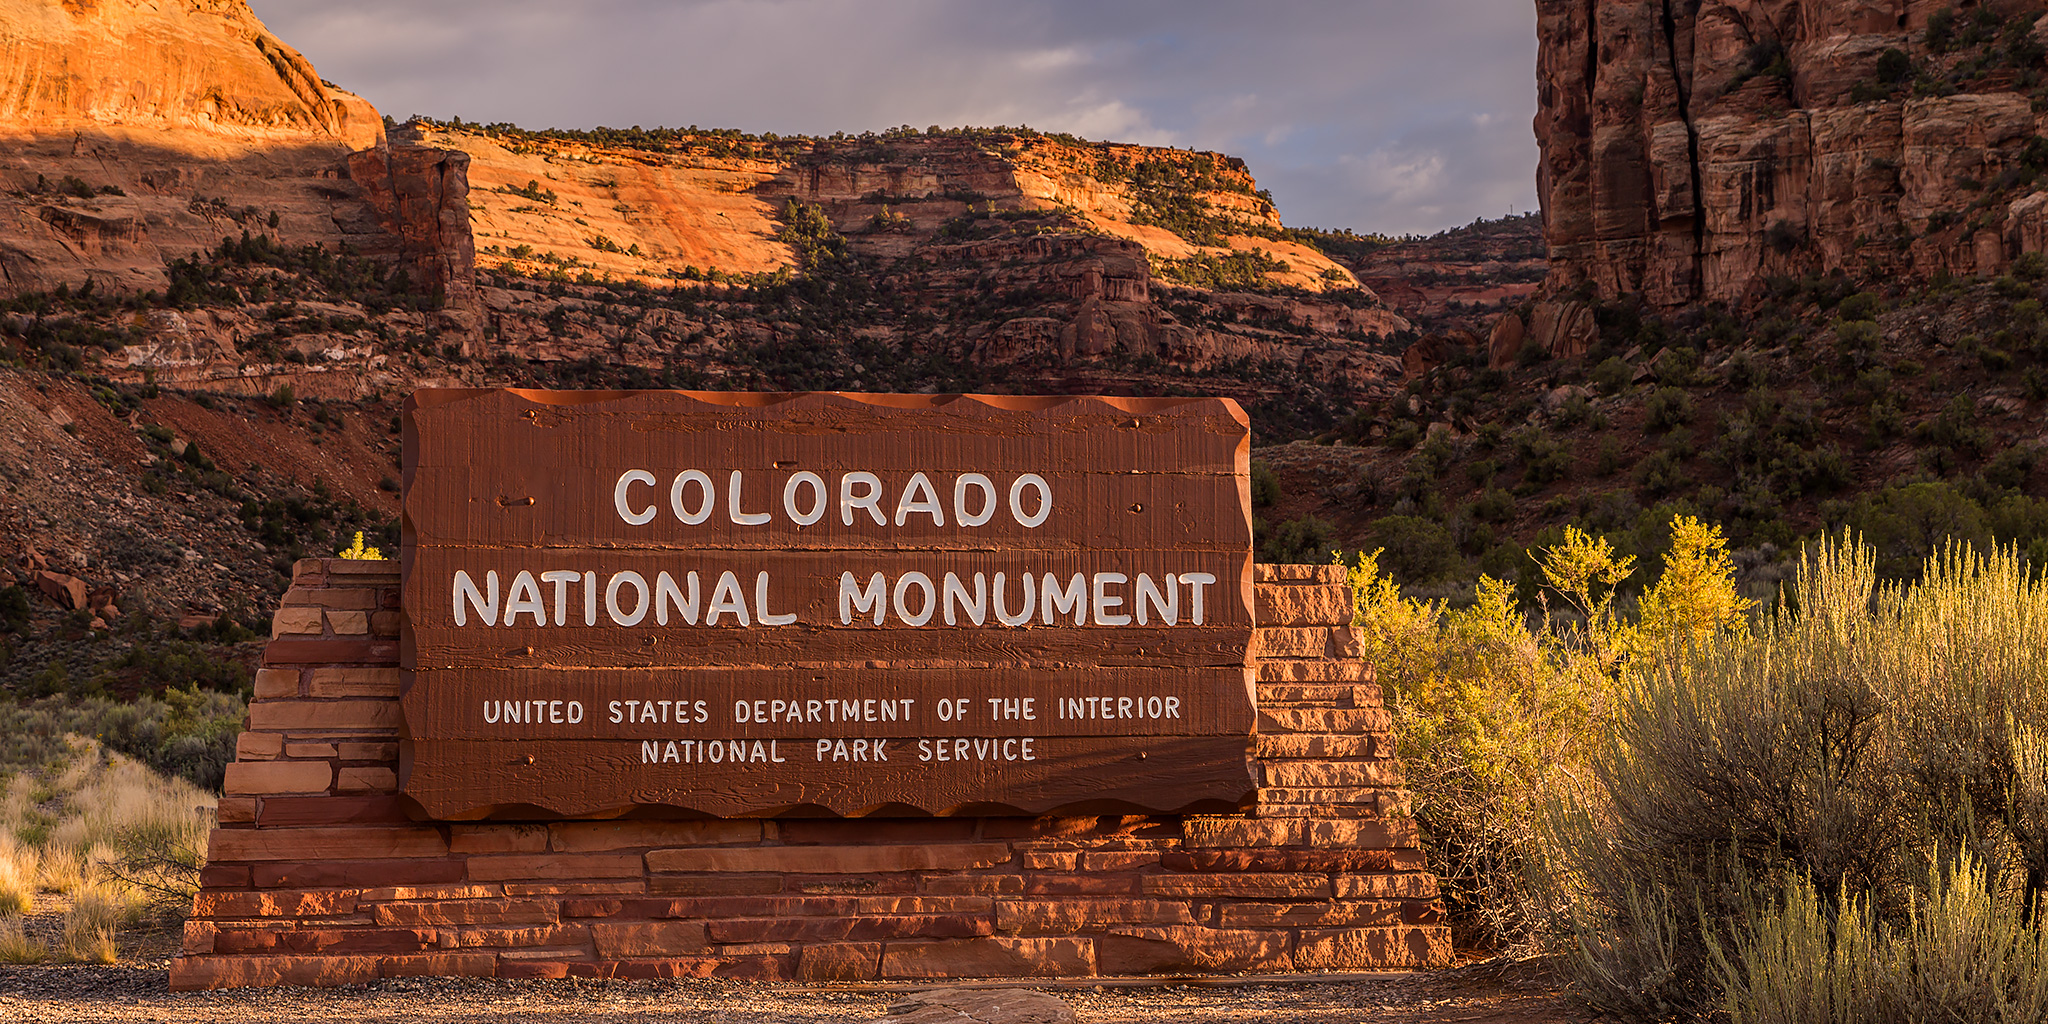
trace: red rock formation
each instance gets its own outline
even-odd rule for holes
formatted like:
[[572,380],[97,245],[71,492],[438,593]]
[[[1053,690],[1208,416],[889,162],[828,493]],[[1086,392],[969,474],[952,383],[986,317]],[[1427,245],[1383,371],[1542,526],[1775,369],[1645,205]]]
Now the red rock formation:
[[311,137],[337,140],[359,147],[373,142],[381,131],[378,113],[360,98],[324,84],[309,62],[267,30],[242,0],[0,0],[0,128],[47,132],[82,126],[124,125],[252,137]]
[[165,263],[245,232],[266,234],[289,245],[317,243],[389,256],[417,283],[447,295],[450,326],[472,330],[478,322],[463,154],[406,147],[385,150],[379,113],[360,98],[324,83],[304,57],[269,33],[242,0],[66,0],[0,0],[0,291],[26,291],[87,282],[112,290],[142,292],[166,287]]
[[[2026,155],[2041,126],[2019,79],[2043,71],[2042,48],[2028,32],[2048,4],[2027,0],[1957,5],[1951,0],[1728,0],[1703,4],[1650,0],[1538,0],[1540,192],[1552,262],[1551,292],[1587,285],[1603,297],[1639,292],[1658,305],[1753,298],[1770,276],[1844,270],[1860,275],[1996,272],[2021,253],[2042,250],[2046,201],[2032,191],[2039,158]],[[1930,20],[1946,9],[1950,28],[1929,33]]]
[[1589,350],[1597,339],[1597,325],[1591,308],[1583,302],[1545,302],[1536,304],[1531,311],[1526,341],[1553,358],[1572,358],[1582,355]]
[[416,287],[426,288],[445,301],[443,312],[457,329],[469,335],[480,325],[482,312],[474,275],[474,245],[469,218],[467,169],[471,158],[464,152],[419,146],[387,145],[352,153],[346,161],[350,177],[361,186],[402,267]]
[[1504,313],[1497,319],[1490,332],[1488,341],[1489,367],[1493,369],[1503,369],[1514,365],[1522,349],[1525,337],[1524,326],[1519,316],[1513,313]]

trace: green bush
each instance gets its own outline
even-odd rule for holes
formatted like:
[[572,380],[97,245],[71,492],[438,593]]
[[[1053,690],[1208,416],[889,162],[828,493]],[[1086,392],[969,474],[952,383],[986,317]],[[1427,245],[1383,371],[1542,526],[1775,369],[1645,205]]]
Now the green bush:
[[1371,526],[1369,534],[1372,545],[1382,550],[1381,561],[1397,580],[1405,584],[1433,583],[1451,576],[1459,566],[1458,547],[1450,531],[1440,524],[1415,516],[1393,515],[1379,518]]
[[19,585],[10,585],[0,589],[0,634],[26,635],[31,622],[32,607],[27,591]]
[[1875,351],[1882,339],[1882,331],[1875,322],[1860,320],[1841,320],[1834,325],[1834,333],[1838,344],[1845,350],[1860,352]]
[[1596,365],[1591,374],[1591,382],[1604,394],[1615,394],[1628,387],[1633,378],[1634,371],[1630,364],[1619,357],[1611,357]]
[[1653,498],[1662,497],[1682,492],[1691,486],[1693,480],[1685,467],[1683,460],[1670,451],[1660,449],[1641,461],[1637,470],[1637,483],[1645,494]]
[[1914,431],[1914,436],[1925,443],[1943,448],[1969,458],[1981,457],[1990,446],[1991,432],[1978,421],[1977,404],[1969,395],[1957,394],[1935,417],[1920,424]]
[[1662,432],[1690,422],[1694,413],[1692,398],[1687,392],[1678,387],[1658,387],[1650,396],[1646,404],[1645,427],[1646,432]]
[[1414,447],[1422,436],[1422,428],[1411,420],[1399,420],[1389,430],[1385,440],[1386,447],[1393,450],[1406,450]]
[[1511,439],[1514,453],[1522,465],[1525,483],[1538,486],[1569,478],[1573,462],[1571,448],[1533,425],[1517,431]]
[[1836,307],[1836,313],[1844,321],[1874,321],[1878,312],[1882,311],[1883,303],[1880,297],[1868,291],[1861,291],[1844,298]]
[[163,773],[182,777],[211,792],[220,790],[226,765],[234,760],[236,741],[246,715],[246,704],[242,696],[191,689],[167,690],[161,698],[146,696],[124,704],[103,699],[57,696],[22,704],[0,704],[0,770],[16,768],[36,769],[67,757],[66,734],[96,738],[108,748],[130,756]]
[[1250,491],[1252,504],[1256,507],[1269,506],[1279,499],[1281,492],[1281,487],[1277,477],[1263,460],[1255,460],[1251,463],[1250,476]]
[[1859,497],[1833,525],[1848,527],[1867,542],[1875,554],[1878,572],[1889,579],[1910,576],[1945,544],[1953,541],[1987,547],[1992,540],[1983,510],[1979,503],[1947,481],[1925,481],[1891,486]]
[[1731,1024],[1827,1024],[1831,1022],[2034,1021],[2048,1018],[2048,935],[2029,921],[2030,908],[2002,893],[1979,859],[1965,851],[1934,872],[1926,894],[1912,893],[1905,922],[1888,926],[1867,900],[1845,895],[1827,896],[1796,874],[1784,879],[1781,891],[1756,897],[1748,914],[1734,922],[1732,944],[1710,943],[1713,976],[1723,993],[1722,1007]]
[[1306,516],[1280,524],[1259,539],[1258,560],[1265,563],[1286,564],[1319,563],[1326,562],[1335,546],[1335,527],[1316,516]]
[[[1543,592],[1553,618],[1533,621],[1515,601],[1516,586],[1497,576],[1482,577],[1468,608],[1404,598],[1400,592],[1401,568],[1388,562],[1393,548],[1360,557],[1351,574],[1357,625],[1364,627],[1365,660],[1374,665],[1394,711],[1398,741],[1432,868],[1442,877],[1461,942],[1516,945],[1531,940],[1550,910],[1539,903],[1537,848],[1529,842],[1546,797],[1585,786],[1594,727],[1611,701],[1612,676],[1621,666],[1682,638],[1694,638],[1738,624],[1746,605],[1733,591],[1733,568],[1718,532],[1691,519],[1664,514],[1655,523],[1668,548],[1657,581],[1639,595],[1635,621],[1625,621],[1614,610],[1615,589],[1633,574],[1636,560],[1571,527],[1528,555],[1496,549],[1483,559],[1499,571],[1535,570],[1532,587]],[[1428,524],[1394,523],[1382,519],[1377,540],[1390,541],[1425,532]]]
[[1698,351],[1688,346],[1677,346],[1662,351],[1654,363],[1659,383],[1676,387],[1687,387],[1697,383],[1700,376],[1701,359]]
[[1471,508],[1473,516],[1481,521],[1494,523],[1503,522],[1511,518],[1516,510],[1517,503],[1511,494],[1498,488],[1488,487],[1474,502]]

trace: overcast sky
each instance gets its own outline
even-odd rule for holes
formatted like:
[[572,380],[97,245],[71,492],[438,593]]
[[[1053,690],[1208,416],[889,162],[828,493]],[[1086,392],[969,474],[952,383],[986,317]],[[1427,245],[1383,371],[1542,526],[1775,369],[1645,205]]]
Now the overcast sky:
[[529,127],[700,126],[814,135],[912,126],[1019,125],[1109,140],[1216,150],[1243,157],[1290,225],[1391,232],[1427,232],[1534,207],[1534,5],[1523,0],[509,0],[251,0],[271,30],[307,55],[326,78],[360,94],[399,121],[415,113]]

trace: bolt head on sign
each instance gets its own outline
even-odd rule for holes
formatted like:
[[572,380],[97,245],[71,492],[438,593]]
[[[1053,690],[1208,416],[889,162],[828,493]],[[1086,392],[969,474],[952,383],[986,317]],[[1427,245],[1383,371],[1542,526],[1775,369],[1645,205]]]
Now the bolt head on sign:
[[643,812],[705,815],[1159,813],[1232,810],[1249,796],[1252,604],[1248,418],[1230,399],[634,392],[438,389],[414,393],[404,415],[402,789],[436,819],[539,819]]

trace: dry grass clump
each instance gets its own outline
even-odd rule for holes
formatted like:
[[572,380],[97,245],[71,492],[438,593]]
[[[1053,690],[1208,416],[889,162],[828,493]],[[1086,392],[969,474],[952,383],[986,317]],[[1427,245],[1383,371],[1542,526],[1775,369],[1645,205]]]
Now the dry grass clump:
[[0,919],[20,916],[29,912],[33,905],[38,866],[40,858],[35,850],[21,845],[8,836],[0,835]]
[[0,963],[17,964],[30,964],[43,962],[50,956],[50,950],[42,943],[37,941],[26,934],[22,921],[19,916],[0,917]]
[[102,883],[78,893],[65,917],[60,950],[65,959],[81,962],[111,964],[117,959],[115,935],[121,925],[131,923],[140,916],[141,905],[130,887]]
[[31,909],[37,891],[69,895],[71,903],[55,954],[78,962],[114,962],[118,929],[148,919],[175,915],[190,903],[213,820],[215,798],[183,779],[166,777],[128,757],[105,750],[98,742],[73,736],[66,740],[64,757],[7,778],[0,792],[0,960],[31,963],[51,953],[24,931],[20,917]]

